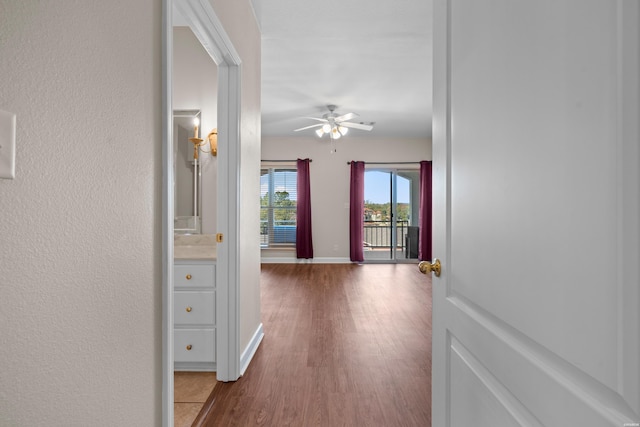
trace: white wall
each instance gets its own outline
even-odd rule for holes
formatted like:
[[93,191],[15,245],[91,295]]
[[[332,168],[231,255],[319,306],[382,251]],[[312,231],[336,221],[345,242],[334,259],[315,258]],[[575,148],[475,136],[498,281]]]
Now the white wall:
[[[353,160],[359,160],[367,162],[414,162],[431,159],[431,141],[427,139],[397,139],[375,138],[353,134],[358,131],[354,132],[335,142],[336,153],[329,152],[331,146],[326,138],[322,139],[315,137],[264,138],[262,142],[262,160],[285,160],[309,157],[312,161],[310,168],[312,219],[312,226],[315,262],[349,262],[349,190],[350,168],[347,162]],[[294,261],[295,251],[262,250],[262,260],[268,262]]]
[[[207,135],[213,128],[217,128],[217,66],[188,27],[175,27],[173,33],[174,37],[173,78],[173,110],[201,110],[201,122],[200,137],[208,143]],[[217,158],[206,153],[201,153],[200,157],[202,169],[202,233],[212,234],[216,233],[217,215],[216,209],[217,189]],[[189,153],[192,159],[193,151],[192,145],[188,140],[178,141],[182,146],[189,145]],[[204,149],[209,150],[208,145],[204,145]]]
[[[0,61],[0,109],[18,113],[16,180],[0,180],[0,329],[4,343],[0,348],[0,426],[125,426],[158,426],[161,418],[161,176],[161,4],[160,0],[71,2],[64,0],[24,1],[0,0],[0,57],[12,59]],[[260,140],[260,36],[248,2],[219,1],[211,2],[243,60],[243,159],[242,218],[258,233],[259,216],[257,207]],[[246,343],[259,322],[259,248],[242,241],[241,307],[242,345]]]
[[214,8],[242,61],[241,113],[240,182],[239,261],[240,341],[240,351],[244,351],[260,324],[260,289],[259,284],[260,276],[259,221],[259,185],[261,117],[260,92],[261,72],[261,38],[253,11],[249,1],[209,0]]
[[17,112],[17,152],[16,179],[0,181],[0,333],[3,343],[0,347],[0,426],[158,426],[161,414],[161,237],[160,220],[161,178],[161,2],[157,0],[71,1],[60,0],[26,1],[0,0],[0,109]]

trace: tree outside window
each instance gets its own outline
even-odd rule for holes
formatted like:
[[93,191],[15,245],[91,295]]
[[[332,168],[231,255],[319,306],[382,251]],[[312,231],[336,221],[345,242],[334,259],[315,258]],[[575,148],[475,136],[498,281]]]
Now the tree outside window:
[[295,246],[296,224],[297,192],[297,169],[280,169],[270,168],[261,170],[261,197],[260,202],[261,208],[260,219],[261,223],[260,232],[260,241],[261,247]]

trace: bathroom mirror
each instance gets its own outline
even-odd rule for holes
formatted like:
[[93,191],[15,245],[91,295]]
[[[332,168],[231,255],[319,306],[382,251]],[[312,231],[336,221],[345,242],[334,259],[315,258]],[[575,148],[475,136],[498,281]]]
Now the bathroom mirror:
[[190,138],[201,138],[200,123],[201,110],[173,110],[174,182],[174,201],[175,205],[174,220],[174,233],[179,234],[200,234],[202,230],[202,184],[201,161],[200,156],[194,155],[194,145]]

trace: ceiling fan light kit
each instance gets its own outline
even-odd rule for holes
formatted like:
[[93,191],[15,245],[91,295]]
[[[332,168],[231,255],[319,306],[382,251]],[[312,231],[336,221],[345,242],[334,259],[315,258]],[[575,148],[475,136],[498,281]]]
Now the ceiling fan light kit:
[[315,130],[316,135],[321,138],[326,134],[328,134],[331,140],[336,140],[347,134],[350,128],[368,131],[373,129],[373,123],[369,124],[348,122],[350,121],[347,121],[359,115],[353,112],[342,115],[338,115],[334,112],[337,106],[333,105],[327,105],[329,113],[323,114],[322,118],[314,117],[305,117],[305,118],[322,122],[320,123],[293,130],[296,131],[300,131],[308,129],[319,128]]

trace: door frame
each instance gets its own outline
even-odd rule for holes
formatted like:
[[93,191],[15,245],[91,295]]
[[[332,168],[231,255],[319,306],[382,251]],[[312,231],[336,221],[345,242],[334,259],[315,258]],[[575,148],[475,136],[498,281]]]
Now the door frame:
[[174,398],[173,311],[174,271],[173,222],[174,213],[173,168],[173,108],[172,104],[173,8],[177,8],[189,24],[193,32],[218,67],[218,134],[217,231],[223,235],[223,242],[217,244],[216,289],[216,373],[217,381],[236,381],[240,376],[239,324],[239,274],[238,270],[239,248],[238,224],[239,220],[239,181],[241,94],[241,59],[209,2],[205,0],[162,0],[162,118],[163,128],[162,151],[163,160],[162,205],[162,426],[173,427],[174,419],[173,406]]
[[[414,171],[419,172],[419,167],[405,167],[409,164],[418,164],[415,162],[401,162],[397,163],[390,163],[386,165],[381,164],[377,165],[374,162],[369,168],[365,163],[365,177],[364,184],[366,189],[366,173],[375,171],[389,174],[390,181],[389,185],[390,205],[391,214],[393,218],[390,227],[390,246],[387,254],[390,258],[374,258],[368,259],[365,251],[365,257],[364,262],[373,264],[380,263],[389,263],[393,264],[402,263],[414,263],[418,262],[418,258],[398,258],[397,243],[398,243],[397,228],[397,212],[398,180],[399,177],[409,180],[412,186],[414,183],[409,179],[399,174],[404,171]],[[410,187],[410,205],[413,206],[413,191]],[[417,217],[414,223],[418,223]]]

